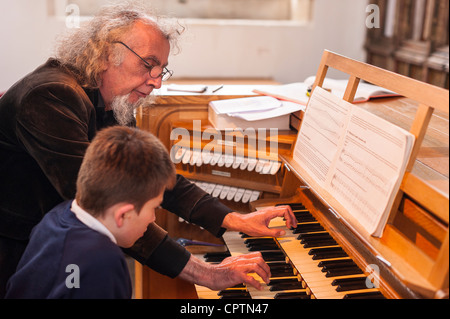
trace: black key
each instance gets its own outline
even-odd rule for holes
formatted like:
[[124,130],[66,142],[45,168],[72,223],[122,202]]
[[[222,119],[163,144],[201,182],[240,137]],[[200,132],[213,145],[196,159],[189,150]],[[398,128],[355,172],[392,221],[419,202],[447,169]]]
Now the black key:
[[[345,263],[330,263],[322,267],[322,272],[326,272],[332,270],[343,269],[351,267],[358,267],[352,260],[349,261]],[[319,266],[320,268],[320,265]]]
[[286,206],[286,205],[290,206],[292,210],[301,209],[305,209],[305,206],[303,204],[299,203],[290,203],[286,204],[276,204],[276,206]]
[[242,288],[244,289],[228,289],[222,290],[217,293],[218,296],[223,296],[228,295],[226,296],[243,295],[248,294],[248,292],[246,288]]
[[252,298],[249,293],[245,293],[247,294],[237,295],[229,295],[221,296],[220,299],[252,299]]
[[294,276],[294,272],[292,268],[290,269],[279,269],[271,270],[271,276],[274,277],[279,277]]
[[293,214],[297,216],[312,217],[313,217],[311,213],[309,213],[311,212],[305,209],[301,209],[299,210],[293,210]]
[[204,254],[204,258],[222,256],[226,257],[224,258],[231,256],[231,255],[228,251],[226,252],[209,252]]
[[324,247],[331,246],[335,246],[338,244],[333,240],[324,240],[322,241],[316,241],[308,242],[303,245],[304,248],[311,248]]
[[214,263],[218,263],[222,262],[225,258],[229,257],[232,255],[228,252],[217,252],[215,253],[206,253],[204,256],[206,262]]
[[294,270],[292,266],[288,263],[284,262],[278,262],[276,263],[269,263],[267,264],[270,268],[272,278],[277,277],[294,276]]
[[249,251],[269,251],[280,250],[280,248],[275,244],[273,245],[252,245],[249,247],[248,248]]
[[354,283],[365,283],[367,277],[357,277],[355,278],[347,278],[337,279],[333,280],[331,284],[334,286],[341,285],[349,284]]
[[312,259],[315,260],[326,259],[344,257],[349,257],[341,247],[328,247],[326,248],[317,248],[311,249],[308,253],[308,254],[313,256]]
[[275,263],[268,263],[267,265],[269,266],[271,270],[280,269],[293,269],[291,265],[289,263],[283,262],[279,262]]
[[270,251],[262,251],[261,254],[265,262],[273,261],[277,261],[281,262],[286,260],[284,253],[280,251],[274,251],[276,252]]
[[301,244],[304,245],[304,248],[325,247],[323,246],[333,246],[337,245],[337,242],[333,239],[331,235],[327,233],[312,233],[310,234],[301,234],[298,236],[298,240],[299,238]]
[[311,297],[304,292],[293,292],[289,293],[289,292],[287,293],[277,293],[274,297],[274,299],[310,299]]
[[366,282],[366,277],[360,277],[358,278],[351,278],[337,279],[333,280],[332,284],[333,286],[337,286],[336,291],[346,291],[364,289],[368,289]]
[[299,282],[297,278],[283,278],[281,279],[271,279],[268,284],[269,286],[278,284],[283,283],[292,283]]
[[301,234],[313,232],[318,232],[323,231],[325,230],[322,225],[321,225],[318,223],[311,223],[309,224],[298,224],[297,226],[293,231],[294,234]]
[[323,269],[325,269],[330,268],[328,269],[334,268],[345,267],[351,265],[356,265],[353,261],[352,259],[342,259],[338,260],[331,260],[321,261],[318,263],[318,267],[323,267]]
[[289,290],[302,289],[302,283],[298,281],[297,282],[285,283],[281,283],[272,285],[269,289],[271,290],[269,291],[285,291]]
[[334,238],[327,232],[318,232],[314,233],[311,233],[301,234],[296,238],[299,240],[306,240],[310,239],[312,240],[317,239],[321,239],[325,238],[327,239]]
[[329,270],[327,271],[325,276],[330,278],[332,277],[345,276],[350,275],[363,274],[363,271],[357,266],[353,267],[351,267],[341,268]]
[[301,223],[310,222],[316,222],[317,220],[308,212],[294,212],[294,214],[297,220],[297,222]]
[[248,244],[252,245],[253,244],[274,244],[276,243],[274,239],[272,238],[249,238],[244,240],[244,244],[248,245]]
[[344,299],[385,299],[381,292],[377,291],[372,291],[374,292],[370,292],[347,294],[344,297]]

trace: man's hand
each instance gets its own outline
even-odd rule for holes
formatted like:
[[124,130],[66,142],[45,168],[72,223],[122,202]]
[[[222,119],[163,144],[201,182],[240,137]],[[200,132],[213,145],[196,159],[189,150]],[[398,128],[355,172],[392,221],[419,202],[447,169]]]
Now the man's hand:
[[226,216],[223,222],[222,227],[226,228],[227,230],[243,232],[251,236],[260,236],[281,237],[286,233],[282,230],[276,229],[269,229],[268,226],[271,220],[276,217],[284,217],[286,221],[286,226],[289,228],[293,228],[297,227],[297,221],[290,207],[291,206],[278,206],[266,208],[249,214],[230,213]]
[[265,262],[259,252],[226,258],[219,264],[215,265],[206,263],[191,255],[191,257],[187,264],[179,276],[180,278],[209,288],[213,290],[220,290],[228,288],[238,284],[244,283],[255,287],[260,290],[262,289],[262,284],[249,274],[255,273],[261,277],[264,282],[268,283],[271,275],[269,266]]
[[263,281],[267,284],[271,276],[270,269],[263,259],[261,253],[257,252],[233,257],[229,257],[223,260],[221,264],[215,265],[216,275],[218,276],[216,284],[219,285],[219,289],[222,289],[233,286],[240,283],[244,283],[252,286],[260,290],[262,289],[262,285],[253,277],[248,275],[251,273],[255,273],[260,276]]

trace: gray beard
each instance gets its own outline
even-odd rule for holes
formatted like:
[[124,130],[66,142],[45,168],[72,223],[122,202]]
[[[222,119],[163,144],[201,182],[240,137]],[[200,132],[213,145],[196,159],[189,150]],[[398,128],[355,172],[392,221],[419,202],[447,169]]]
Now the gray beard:
[[128,95],[118,96],[114,97],[111,104],[111,108],[113,111],[114,116],[119,125],[125,126],[131,123],[134,118],[134,112],[137,107],[144,105],[151,104],[154,100],[154,96],[150,95],[144,98],[140,98],[134,103],[129,103],[128,99],[131,93],[127,94]]

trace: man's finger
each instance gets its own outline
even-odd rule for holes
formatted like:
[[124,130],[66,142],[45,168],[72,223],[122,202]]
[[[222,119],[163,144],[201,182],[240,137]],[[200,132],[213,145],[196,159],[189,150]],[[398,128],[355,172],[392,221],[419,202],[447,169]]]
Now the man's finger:
[[255,279],[251,276],[249,275],[245,275],[243,281],[246,284],[255,287],[256,289],[261,290],[263,289],[262,284]]
[[285,217],[286,223],[288,228],[293,228],[297,226],[297,221],[295,216],[290,206],[288,205],[284,205],[286,206],[279,206],[283,208],[283,216]]

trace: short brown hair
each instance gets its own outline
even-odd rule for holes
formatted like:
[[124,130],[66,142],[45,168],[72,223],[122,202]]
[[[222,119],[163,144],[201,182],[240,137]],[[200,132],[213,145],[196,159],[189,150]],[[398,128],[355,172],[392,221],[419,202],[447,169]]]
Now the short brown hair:
[[116,126],[99,131],[87,150],[78,175],[76,200],[81,207],[95,216],[101,216],[106,209],[118,203],[125,202],[135,205],[137,213],[148,200],[156,197],[167,188],[171,188],[175,182],[175,169],[166,149],[160,141],[152,134],[135,128]]

